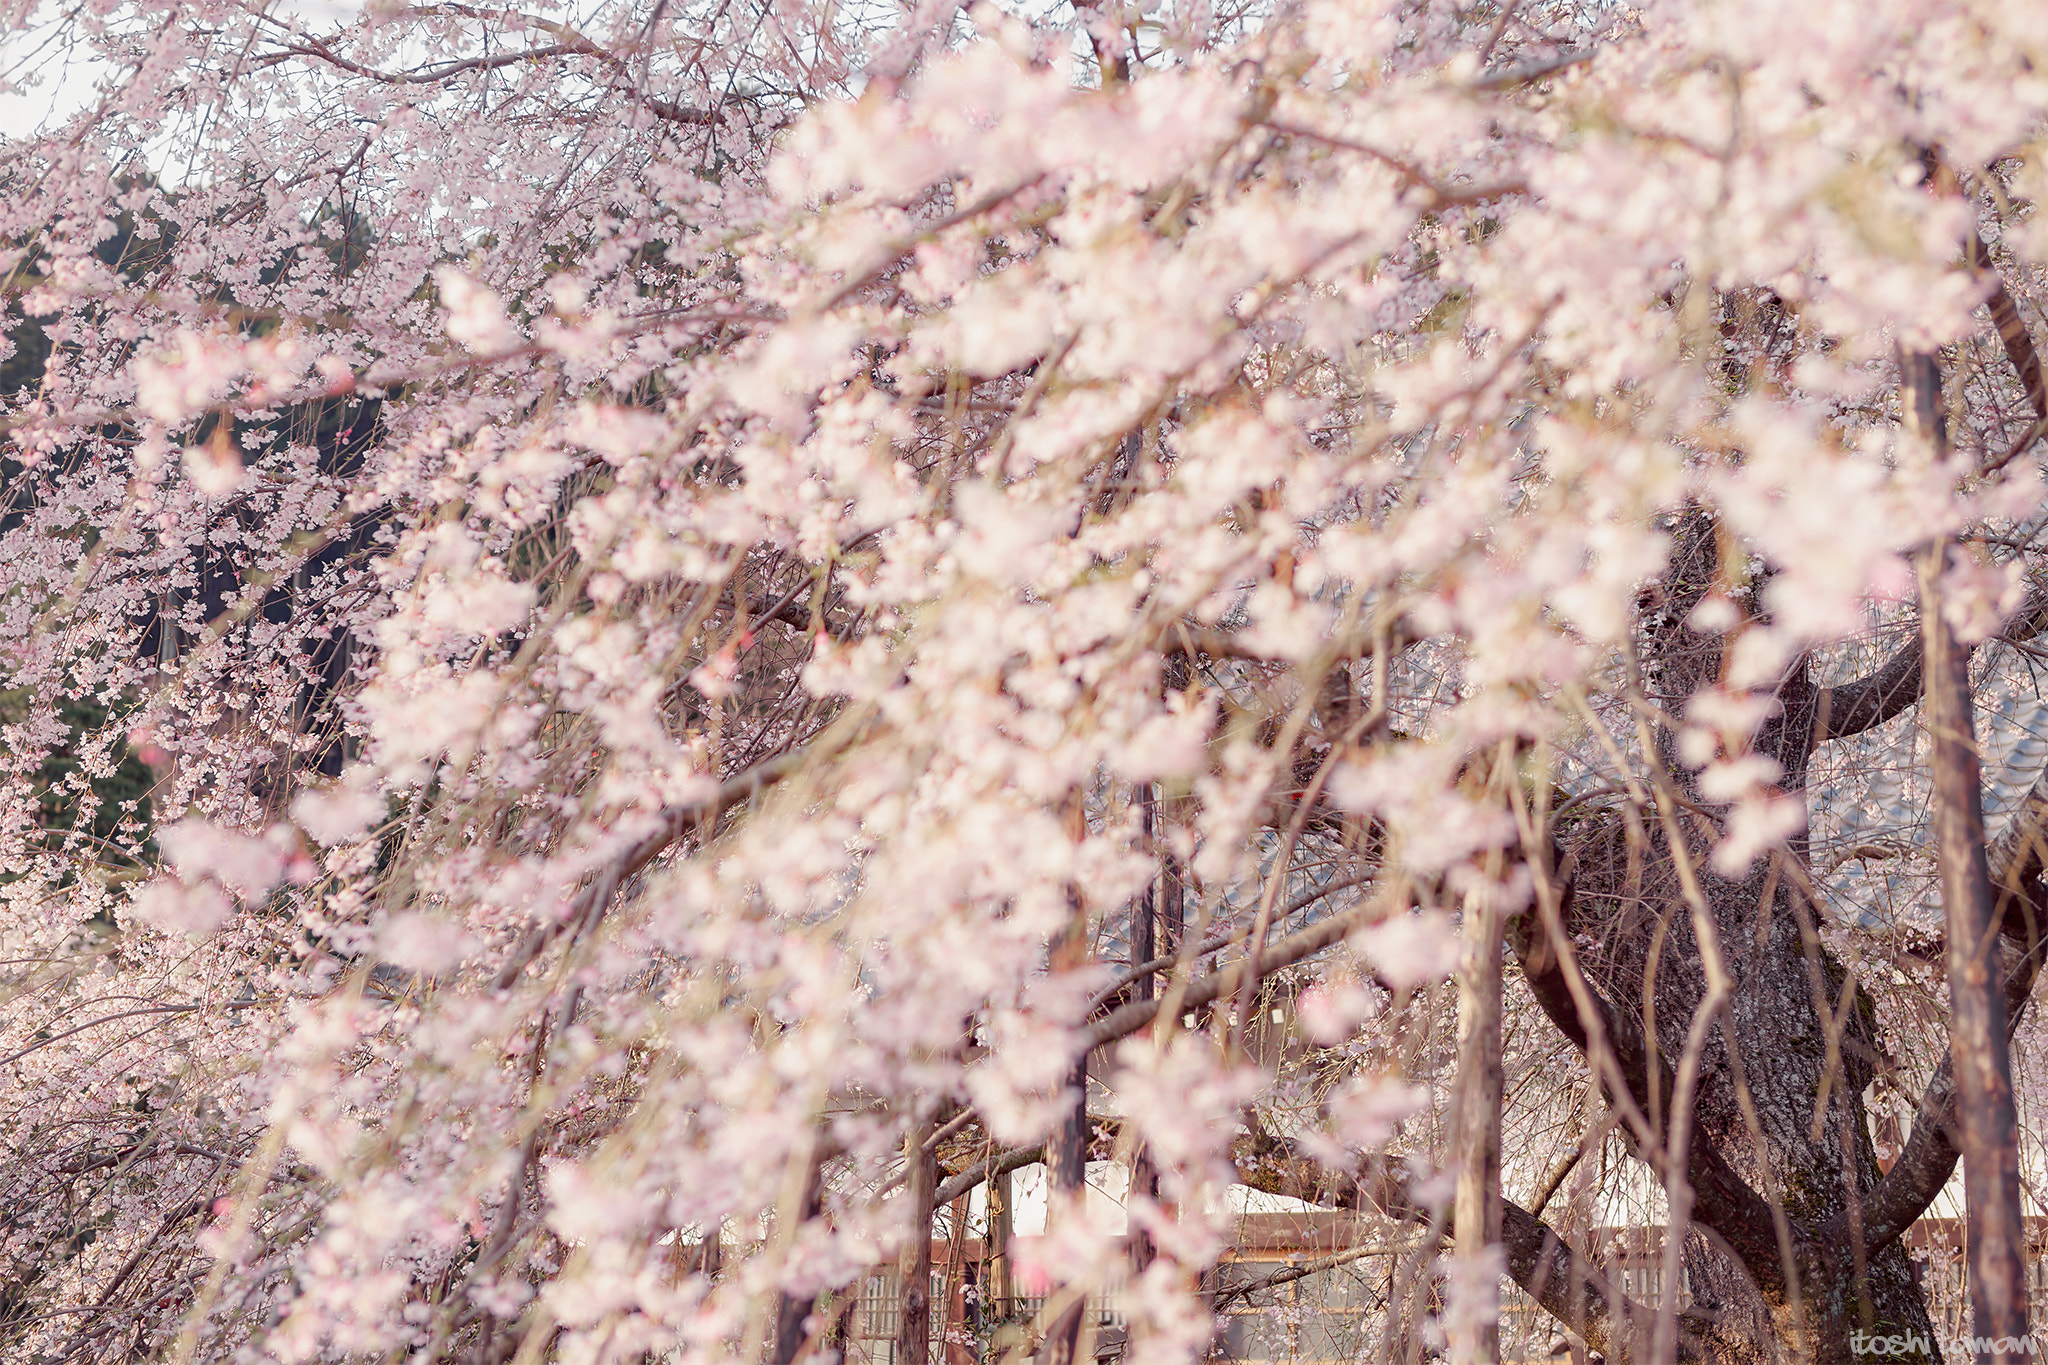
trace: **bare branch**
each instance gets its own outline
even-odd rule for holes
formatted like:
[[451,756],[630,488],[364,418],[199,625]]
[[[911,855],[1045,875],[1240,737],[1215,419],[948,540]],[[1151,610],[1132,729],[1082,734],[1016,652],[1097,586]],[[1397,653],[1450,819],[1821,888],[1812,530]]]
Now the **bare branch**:
[[1044,1161],[1044,1144],[1030,1146],[1008,1150],[977,1162],[937,1185],[933,1198],[935,1206],[949,1203],[982,1182]]
[[[1917,635],[1871,673],[1855,681],[1820,690],[1813,744],[1856,735],[1884,724],[1918,702],[1923,688],[1922,645]],[[2048,593],[2034,591],[2020,611],[1997,638],[2014,642],[2029,640],[2048,629]]]
[[[2041,878],[2048,865],[2048,772],[2044,772],[2001,836],[1992,843],[1989,854],[2001,933],[2019,951],[2004,969],[2005,1027],[2009,1038],[2021,1017],[2040,967],[2045,940],[2040,928],[2048,921],[2048,890]],[[1896,1162],[1863,1202],[1863,1220],[1867,1255],[1875,1256],[1925,1212],[1950,1179],[1961,1156],[1954,1132],[1956,1095],[1952,1058],[1945,1056],[1922,1092],[1912,1129]],[[1820,1234],[1825,1241],[1847,1236],[1846,1215]]]
[[[1555,1027],[1595,1063],[1594,1070],[1611,1100],[1627,1109],[1631,1121],[1622,1128],[1633,1154],[1662,1174],[1664,1133],[1661,1112],[1654,1121],[1642,1116],[1658,1112],[1650,1101],[1651,1094],[1675,1094],[1675,1078],[1661,1057],[1653,1061],[1636,1027],[1591,991],[1590,982],[1574,992],[1558,946],[1525,915],[1509,921],[1509,938],[1530,990]],[[1709,1141],[1686,1143],[1685,1173],[1698,1198],[1697,1218],[1735,1249],[1767,1295],[1780,1296],[1788,1292],[1776,1229],[1769,1207]],[[1600,1065],[1595,1053],[1604,1051],[1612,1065]]]
[[[1361,923],[1371,902],[1366,901],[1333,915],[1281,941],[1257,957],[1255,971],[1260,977],[1316,954],[1336,943]],[[1136,1032],[1150,1024],[1159,1012],[1159,1001],[1135,1001],[1121,1007],[1090,1026],[1085,1032],[1087,1048],[1092,1049]],[[1180,997],[1182,1008],[1193,1010],[1234,992],[1253,963],[1249,957],[1192,983]]]
[[[1655,1311],[1618,1293],[1591,1258],[1575,1251],[1540,1219],[1515,1203],[1503,1201],[1502,1244],[1510,1277],[1555,1318],[1615,1363],[1645,1359],[1650,1343],[1628,1330],[1630,1323],[1648,1323]],[[1294,1142],[1259,1131],[1239,1140],[1232,1153],[1240,1180],[1252,1188],[1328,1207],[1379,1213],[1409,1222],[1429,1222],[1434,1212],[1413,1197],[1405,1170],[1396,1163],[1378,1163],[1363,1177],[1333,1170],[1307,1155]],[[1701,1341],[1713,1324],[1712,1314],[1687,1309],[1678,1313],[1677,1359],[1690,1362],[1705,1359]],[[1455,1218],[1447,1215],[1449,1230],[1455,1235]]]
[[1592,61],[1597,54],[1597,48],[1533,62],[1475,80],[1469,88],[1476,92],[1496,92],[1514,88]]
[[[459,60],[416,72],[385,72],[348,59],[317,38],[302,37],[256,59],[255,66],[271,66],[298,57],[315,59],[374,82],[394,86],[438,85],[461,75],[494,70],[560,57],[589,56],[623,74],[630,75],[624,61],[565,25],[528,17],[526,25],[555,35],[561,41],[544,47]],[[640,93],[629,78],[621,90],[665,121],[704,127],[724,122],[724,115],[716,110],[700,110]]]
[[1856,681],[1820,690],[1813,745],[1866,732],[1888,721],[1919,701],[1922,684],[1922,651],[1917,636],[1903,646],[1873,672]]
[[1980,233],[1973,231],[1967,244],[1972,265],[1991,276],[1993,285],[1985,301],[2008,358],[2025,391],[2037,421],[2048,422],[2048,383],[2044,383],[2042,364],[2028,329],[2003,281],[1991,265],[1987,248]]

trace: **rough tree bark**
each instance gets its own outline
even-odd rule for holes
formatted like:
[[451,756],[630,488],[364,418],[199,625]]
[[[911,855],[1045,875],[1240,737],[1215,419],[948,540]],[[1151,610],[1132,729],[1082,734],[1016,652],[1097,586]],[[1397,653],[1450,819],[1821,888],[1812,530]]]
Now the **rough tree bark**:
[[[1483,1365],[1500,1360],[1496,1275],[1488,1251],[1501,1242],[1500,1131],[1503,1098],[1502,1041],[1503,956],[1498,901],[1485,893],[1469,896],[1465,911],[1466,958],[1458,977],[1458,1045],[1457,1146],[1452,1159],[1457,1174],[1454,1225],[1467,1231],[1458,1242],[1459,1261],[1454,1308],[1447,1334],[1453,1365]],[[1506,780],[1514,754],[1505,746],[1498,760],[1497,780]]]
[[937,1177],[937,1152],[925,1148],[935,1126],[928,1122],[917,1126],[906,1140],[906,1160],[910,1168],[906,1197],[911,1203],[911,1236],[899,1259],[899,1271],[901,1311],[896,1342],[897,1365],[926,1365],[930,1354],[931,1305],[930,1284],[932,1270],[931,1237]]
[[[1858,1330],[1931,1343],[1918,1360],[1940,1359],[1930,1318],[1899,1237],[1948,1182],[1974,1125],[1985,1123],[1990,1188],[1971,1197],[1999,1218],[2018,1217],[2010,1170],[2010,1089],[1998,1090],[2004,1050],[2036,977],[2047,905],[2048,773],[1999,841],[1986,845],[1968,725],[1968,652],[1954,645],[1930,600],[1928,640],[1914,639],[1866,677],[1840,686],[1819,686],[1801,658],[1779,680],[1749,750],[1777,763],[1784,796],[1803,802],[1811,756],[1820,744],[1870,731],[1926,700],[1935,740],[1944,870],[1963,876],[1951,903],[1974,908],[1997,932],[1950,931],[1948,953],[1958,989],[1956,1054],[1927,1083],[1913,1129],[1890,1172],[1879,1169],[1863,1098],[1881,1055],[1873,1009],[1820,938],[1821,911],[1803,832],[1740,876],[1722,877],[1706,861],[1729,809],[1702,794],[1664,717],[1684,717],[1690,697],[1719,683],[1739,634],[1764,620],[1764,577],[1751,578],[1750,558],[1709,512],[1697,508],[1677,518],[1670,565],[1643,602],[1638,632],[1641,713],[1652,718],[1648,758],[1675,798],[1663,820],[1647,797],[1605,810],[1581,804],[1555,829],[1536,828],[1523,808],[1523,853],[1537,874],[1538,907],[1503,926],[1523,982],[1551,1022],[1580,1049],[1622,1123],[1622,1137],[1661,1183],[1679,1176],[1694,1201],[1682,1253],[1694,1300],[1667,1352],[1711,1362],[1853,1365]],[[1645,1306],[1628,1303],[1541,1219],[1508,1203],[1500,1230],[1511,1276],[1609,1361],[1652,1359]],[[1239,1175],[1253,1186],[1322,1203],[1421,1217],[1401,1189],[1323,1170],[1286,1141],[1257,1133],[1238,1150]],[[2025,1334],[2017,1223],[1982,1238],[1976,1283],[2013,1287],[1979,1296],[1980,1335]],[[1670,1144],[1676,1084],[1689,1041],[1697,1046],[1690,1141],[1674,1152]],[[1736,605],[1738,623],[1720,634],[1695,628],[1695,610],[1711,595]],[[1725,955],[1726,1009],[1713,1014],[1702,928]],[[2028,639],[2048,627],[2048,599],[2037,593],[2007,629],[2007,638]],[[2030,345],[2000,328],[2034,403],[2042,407]]]
[[[1088,1051],[1080,1051],[1067,1081],[1068,1101],[1053,1132],[1047,1138],[1044,1153],[1048,1185],[1048,1228],[1059,1218],[1081,1217],[1090,1134],[1086,1110],[1088,1081]],[[1086,1298],[1063,1285],[1053,1286],[1048,1307],[1052,1312],[1038,1356],[1043,1365],[1075,1365],[1080,1349]],[[1087,962],[1087,920],[1079,887],[1068,890],[1073,912],[1070,928],[1051,947],[1050,966],[1055,973],[1077,970]],[[1084,810],[1077,794],[1070,807],[1069,824],[1078,838]]]
[[[1934,793],[1933,823],[1946,919],[1946,964],[1952,1003],[1950,1028],[1965,1179],[1973,1327],[1976,1335],[1993,1339],[1993,1360],[2018,1359],[2027,1330],[2027,1299],[2016,1140],[2017,1123],[1998,970],[1999,937],[1985,843],[1979,764],[1974,734],[1968,658],[1944,612],[1942,580],[1950,548],[1944,540],[1919,555],[1925,715]],[[1925,453],[1939,462],[1948,456],[1938,367],[1932,355],[1906,356],[1903,407]]]
[[[1147,883],[1133,908],[1129,955],[1133,966],[1152,961],[1157,954],[1158,884],[1165,874],[1162,867],[1160,876]],[[1129,1188],[1134,1199],[1156,1200],[1159,1188],[1158,1173],[1147,1149],[1141,1141],[1131,1153]],[[1149,848],[1157,846],[1158,800],[1153,784],[1145,783],[1139,793],[1140,835]],[[1129,1231],[1131,1266],[1133,1273],[1141,1273],[1154,1259],[1156,1252],[1149,1232],[1134,1222]],[[1148,973],[1132,983],[1132,999],[1143,1002],[1154,1000],[1156,979]]]

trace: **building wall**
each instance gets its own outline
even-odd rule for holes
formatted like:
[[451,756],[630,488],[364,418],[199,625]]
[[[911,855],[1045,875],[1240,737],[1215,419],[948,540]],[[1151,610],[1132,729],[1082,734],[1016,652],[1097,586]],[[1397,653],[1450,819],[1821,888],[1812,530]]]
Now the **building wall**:
[[[1234,1246],[1207,1279],[1219,1321],[1212,1360],[1257,1365],[1340,1365],[1385,1358],[1381,1333],[1397,1267],[1395,1251],[1356,1255],[1280,1285],[1249,1292],[1279,1272],[1325,1262],[1369,1241],[1377,1232],[1354,1214],[1316,1212],[1245,1215]],[[978,1293],[987,1262],[979,1239],[933,1242],[933,1350],[925,1365],[977,1365],[1006,1332],[1018,1332],[1044,1308],[1044,1297],[1022,1292],[1005,1301]],[[1951,1337],[1965,1332],[1969,1315],[1961,1220],[1932,1218],[1917,1223],[1903,1238],[1923,1285],[1937,1332]],[[1661,1228],[1597,1229],[1588,1246],[1619,1290],[1650,1312],[1664,1301]],[[895,1270],[872,1274],[861,1285],[847,1343],[848,1365],[912,1365],[895,1359],[899,1296]],[[1504,1282],[1500,1322],[1503,1362],[1549,1362],[1563,1335],[1557,1323],[1514,1285]],[[1093,1354],[1104,1361],[1120,1354],[1123,1320],[1120,1285],[1113,1284],[1090,1299],[1085,1320]],[[2028,1218],[2030,1319],[2048,1322],[2048,1218]],[[1690,1305],[1689,1286],[1681,1279],[1676,1306]]]

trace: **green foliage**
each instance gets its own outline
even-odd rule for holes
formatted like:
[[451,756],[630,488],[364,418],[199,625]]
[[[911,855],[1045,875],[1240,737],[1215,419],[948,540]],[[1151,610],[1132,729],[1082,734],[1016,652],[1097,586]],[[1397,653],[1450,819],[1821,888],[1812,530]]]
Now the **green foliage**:
[[[145,845],[152,818],[151,793],[156,780],[147,765],[130,751],[124,736],[112,730],[112,708],[90,695],[57,699],[53,708],[65,737],[47,751],[34,778],[38,823],[52,849],[75,843],[89,860],[112,872],[129,872],[140,868],[134,852]],[[29,691],[0,691],[0,725],[26,721],[37,703]]]

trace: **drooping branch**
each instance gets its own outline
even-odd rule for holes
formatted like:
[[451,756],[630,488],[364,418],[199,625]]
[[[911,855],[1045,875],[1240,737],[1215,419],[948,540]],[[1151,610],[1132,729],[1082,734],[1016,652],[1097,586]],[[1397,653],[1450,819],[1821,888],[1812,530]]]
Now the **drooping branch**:
[[[2048,941],[2041,929],[2048,924],[2048,888],[2041,879],[2048,868],[2048,772],[2043,773],[1988,854],[2000,931],[2011,949],[2003,980],[2005,1029],[2010,1037],[2028,1001]],[[1961,1155],[1955,1132],[1956,1091],[1952,1058],[1945,1055],[1922,1092],[1913,1126],[1897,1160],[1863,1203],[1863,1221],[1867,1255],[1875,1256],[1925,1212],[1951,1178]],[[1847,1235],[1846,1214],[1840,1227],[1830,1225],[1821,1235],[1828,1240]]]
[[[1917,636],[1871,674],[1855,682],[1821,691],[1813,744],[1854,735],[1883,724],[1917,701],[1923,687],[1922,644]],[[2048,423],[2048,383],[2044,383],[2042,364],[2030,334],[2007,288],[1995,274],[1986,303],[2010,361],[2039,423]],[[2027,640],[2048,628],[2048,599],[2036,591],[2019,616],[2003,633],[2006,639]],[[1989,253],[1980,234],[1973,230],[1965,244],[1971,264],[1976,268],[1989,270]]]
[[[1552,1316],[1612,1362],[1630,1361],[1650,1344],[1626,1330],[1627,1323],[1646,1323],[1654,1318],[1656,1310],[1628,1299],[1580,1252],[1568,1245],[1548,1223],[1511,1201],[1502,1200],[1502,1244],[1509,1276]],[[1702,1344],[1711,1336],[1713,1321],[1709,1314],[1689,1309],[1678,1310],[1677,1359],[1683,1363],[1708,1359]]]
[[[1509,1276],[1546,1311],[1616,1365],[1646,1357],[1650,1342],[1630,1330],[1630,1324],[1651,1322],[1655,1311],[1620,1294],[1592,1260],[1571,1247],[1549,1225],[1516,1203],[1503,1200],[1501,1242]],[[1429,1222],[1433,1211],[1411,1194],[1405,1169],[1394,1163],[1381,1163],[1363,1177],[1328,1168],[1287,1139],[1259,1130],[1240,1138],[1231,1151],[1239,1180],[1252,1188],[1326,1207],[1377,1213],[1408,1222]],[[1712,1328],[1712,1315],[1685,1308],[1678,1313],[1677,1359],[1689,1362],[1707,1358],[1701,1346]],[[1447,1231],[1456,1236],[1456,1216],[1447,1213]]]
[[846,715],[806,744],[757,763],[731,777],[700,798],[665,808],[660,825],[621,853],[579,891],[570,913],[531,931],[508,958],[496,977],[497,989],[506,989],[559,934],[583,932],[602,914],[616,892],[655,861],[690,830],[708,828],[724,814],[810,766],[823,762],[852,740],[866,716],[863,712]]
[[[1136,964],[1097,993],[1093,1003],[1103,1004],[1130,993],[1140,1000],[1150,999],[1143,993],[1153,977],[1174,967],[1181,960],[1179,955],[1148,958]],[[1280,908],[1273,918],[1276,925],[1283,925],[1296,914],[1337,893],[1374,880],[1379,874],[1379,869],[1374,867],[1332,878],[1329,882],[1312,888]],[[1194,961],[1229,946],[1234,937],[1228,934],[1213,935],[1186,955]]]
[[[1583,978],[1579,992],[1567,976],[1563,951],[1549,933],[1526,915],[1509,921],[1508,938],[1530,991],[1552,1024],[1584,1054],[1611,1101],[1628,1111],[1630,1119],[1621,1129],[1634,1155],[1661,1172],[1664,1115],[1651,1101],[1652,1094],[1675,1094],[1675,1078],[1662,1058],[1653,1059],[1635,1025],[1599,997]],[[1769,1207],[1709,1140],[1686,1143],[1685,1174],[1697,1197],[1696,1218],[1733,1248],[1764,1293],[1776,1297],[1788,1292],[1776,1228]]]

